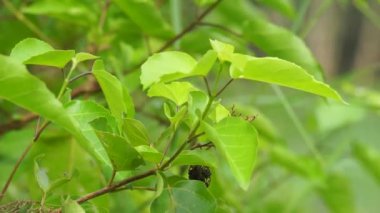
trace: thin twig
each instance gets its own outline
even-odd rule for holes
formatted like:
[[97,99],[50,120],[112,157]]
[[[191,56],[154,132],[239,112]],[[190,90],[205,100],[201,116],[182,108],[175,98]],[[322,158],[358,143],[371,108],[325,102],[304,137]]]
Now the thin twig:
[[209,142],[205,144],[197,144],[189,149],[194,150],[200,148],[207,147],[208,150],[209,148],[214,147],[213,143],[212,142]]
[[214,97],[218,97],[230,84],[234,81],[234,79],[230,79],[216,94]]
[[109,0],[105,0],[105,2],[102,8],[101,17],[100,15],[98,26],[99,30],[102,31],[104,26],[108,11],[109,5],[110,7],[111,1]]
[[87,75],[91,75],[93,73],[91,72],[86,72],[79,74],[76,76],[75,76],[69,80],[69,83],[71,83],[80,78]]
[[116,170],[114,169],[113,169],[110,180],[109,181],[108,186],[112,185],[113,182],[116,174]]
[[212,96],[212,95],[209,83],[206,77],[203,77],[203,79],[205,83],[207,90],[208,95],[211,96]]

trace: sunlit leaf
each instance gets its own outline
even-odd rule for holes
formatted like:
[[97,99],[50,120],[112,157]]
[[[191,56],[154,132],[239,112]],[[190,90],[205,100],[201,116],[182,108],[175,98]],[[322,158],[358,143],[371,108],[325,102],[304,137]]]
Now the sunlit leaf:
[[112,113],[120,122],[125,115],[130,118],[134,116],[135,112],[133,102],[126,87],[124,87],[118,79],[114,76],[106,71],[103,64],[102,60],[96,60],[93,66],[93,73],[100,85],[104,94],[105,98]]
[[217,40],[210,40],[211,45],[212,47],[216,52],[220,61],[230,61],[234,52],[235,47],[229,44],[221,42]]
[[311,93],[325,97],[334,99],[344,103],[346,103],[337,92],[328,85],[316,80],[313,76],[309,74],[301,67],[295,64],[278,58],[268,57],[259,58],[255,57],[250,57],[240,54],[234,54],[234,55],[230,72],[232,77],[235,78],[246,79],[258,81],[275,84]]
[[214,154],[209,150],[185,150],[173,161],[172,166],[189,165],[202,165],[216,168],[216,158]]
[[76,54],[75,55],[74,59],[77,63],[89,60],[93,60],[99,58],[99,57],[92,54],[83,52],[80,52]]
[[152,147],[147,145],[139,145],[141,146],[136,146],[135,148],[140,155],[142,156],[145,161],[155,163],[160,163],[161,159],[163,158],[163,154],[159,152],[159,151]]
[[51,66],[55,67],[62,68],[73,58],[75,54],[75,50],[52,50],[32,57],[25,61],[24,60],[24,64],[42,65],[47,66]]
[[96,131],[96,133],[104,147],[110,159],[113,166],[116,171],[128,170],[132,170],[145,163],[141,155],[123,138],[119,136],[106,132]]
[[190,92],[198,90],[198,89],[194,87],[191,83],[185,82],[174,82],[166,84],[164,83],[160,83],[152,85],[148,91],[148,96],[151,97],[163,97],[173,101],[175,103],[179,106],[187,102],[188,98]]
[[229,109],[228,111],[224,106],[219,103],[218,103],[209,114],[208,117],[212,119],[212,121],[216,122],[216,123],[222,120],[230,115]]
[[202,213],[215,212],[217,205],[216,199],[211,194],[203,183],[198,181],[192,181],[180,181],[176,182],[173,186],[168,186],[162,193],[159,197],[154,200],[151,206],[151,213],[168,211],[171,212],[198,212]]
[[208,51],[198,62],[191,56],[185,53],[176,51],[168,51],[166,52],[158,53],[153,55],[142,65],[141,69],[141,74],[140,79],[144,89],[149,88],[152,84],[162,82],[167,82],[184,78],[194,76],[206,76],[213,66],[215,62],[216,58],[216,51]]
[[212,127],[208,124],[202,121],[202,126],[207,136],[215,145],[217,150],[223,154],[239,184],[243,189],[247,189],[250,183],[252,174],[256,160],[258,140],[258,135],[253,125],[243,119],[235,117],[227,117]]
[[32,57],[35,56],[54,50],[55,49],[48,44],[38,39],[32,38],[27,38],[17,43],[10,53],[10,57],[14,58],[23,63]]

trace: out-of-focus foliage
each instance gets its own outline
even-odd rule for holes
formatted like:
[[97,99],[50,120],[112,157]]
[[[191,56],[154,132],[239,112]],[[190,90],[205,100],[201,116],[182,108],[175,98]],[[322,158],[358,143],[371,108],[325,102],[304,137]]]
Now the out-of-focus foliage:
[[[372,0],[339,1],[295,0],[100,0],[37,0],[33,1],[13,0],[1,0],[0,8],[0,188],[4,185],[19,157],[36,136],[37,128],[49,123],[23,161],[0,204],[0,212],[9,212],[13,209],[44,211],[60,208],[65,212],[378,212],[380,192],[380,117],[379,54],[374,64],[354,65],[348,70],[324,69],[325,58],[318,54],[319,47],[326,49],[324,33],[339,31],[342,35],[336,48],[348,45],[370,47],[367,43],[356,45],[358,39],[367,38],[366,30],[357,34],[351,29],[356,23],[323,22],[324,15],[330,12],[347,17],[358,17],[359,26],[372,26],[371,34],[380,35],[380,1]],[[80,204],[76,201],[85,195],[124,180],[137,177],[150,169],[155,171],[146,177],[122,186],[114,191]],[[201,165],[209,168],[208,184],[188,178],[189,165]],[[38,120],[31,119],[31,112],[42,117]],[[366,42],[380,45],[378,38]],[[362,58],[374,56],[363,54]]]

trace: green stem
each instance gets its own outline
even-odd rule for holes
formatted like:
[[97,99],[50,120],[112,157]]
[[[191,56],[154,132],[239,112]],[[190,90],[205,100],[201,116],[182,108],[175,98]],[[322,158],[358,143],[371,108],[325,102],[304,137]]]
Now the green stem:
[[[181,32],[182,28],[182,23],[181,8],[182,0],[170,0],[170,5],[171,19],[174,31],[177,34]],[[180,45],[180,40],[177,40],[176,42],[175,40],[174,47],[177,49],[179,49]]]
[[323,164],[323,159],[316,148],[314,144],[313,139],[309,136],[307,132],[301,123],[299,119],[288,101],[286,97],[280,88],[276,85],[272,85],[272,87],[277,96],[279,97],[281,102],[294,125],[299,133],[300,133],[308,148],[313,154],[318,161]]

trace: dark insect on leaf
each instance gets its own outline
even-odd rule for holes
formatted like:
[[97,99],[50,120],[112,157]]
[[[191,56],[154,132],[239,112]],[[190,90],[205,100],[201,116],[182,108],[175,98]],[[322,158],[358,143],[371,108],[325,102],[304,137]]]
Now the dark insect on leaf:
[[209,186],[211,179],[211,172],[209,168],[210,167],[205,166],[195,165],[191,165],[189,168],[188,173],[189,179],[192,180],[198,180],[204,182],[207,188]]

